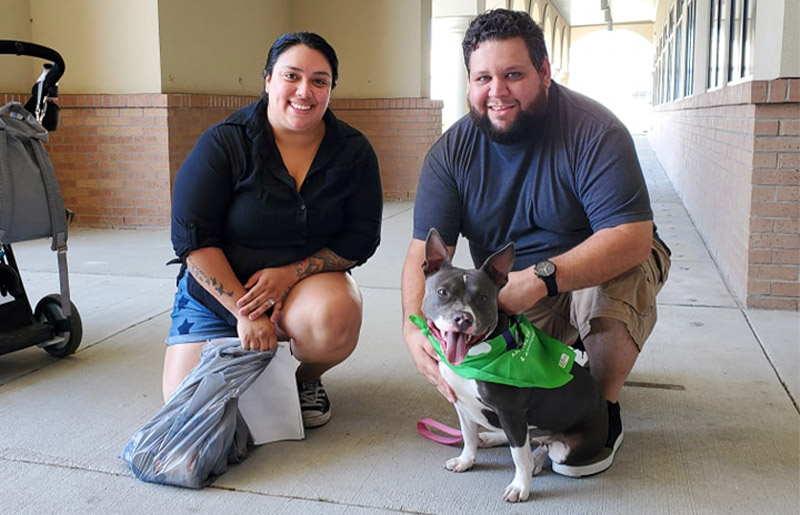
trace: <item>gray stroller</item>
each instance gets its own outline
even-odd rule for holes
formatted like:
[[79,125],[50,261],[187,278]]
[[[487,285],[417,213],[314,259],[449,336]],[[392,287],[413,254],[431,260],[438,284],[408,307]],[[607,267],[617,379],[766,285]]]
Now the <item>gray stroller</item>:
[[[24,106],[17,102],[11,102],[0,108],[0,355],[33,346],[39,346],[53,356],[64,357],[75,352],[82,338],[82,324],[78,311],[70,299],[66,256],[67,248],[67,228],[73,214],[65,209],[59,186],[44,144],[48,139],[49,131],[56,130],[59,110],[57,82],[64,72],[65,64],[58,52],[40,45],[18,41],[0,40],[0,54],[36,57],[48,61],[33,88],[31,97]],[[11,244],[45,237],[52,237],[51,249],[57,253],[61,293],[46,295],[32,308],[23,284]]]

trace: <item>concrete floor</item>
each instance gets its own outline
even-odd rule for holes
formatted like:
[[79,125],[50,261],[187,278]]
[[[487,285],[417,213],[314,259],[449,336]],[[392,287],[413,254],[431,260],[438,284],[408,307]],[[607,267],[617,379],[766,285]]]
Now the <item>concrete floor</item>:
[[[134,478],[117,456],[134,432],[159,409],[163,340],[168,328],[176,268],[164,266],[172,256],[168,230],[113,231],[72,228],[68,255],[73,299],[84,322],[84,341],[76,354],[61,361],[34,347],[0,357],[0,512],[31,514],[168,514],[193,513],[278,514],[471,514],[506,513],[667,514],[733,513],[796,514],[800,503],[800,429],[797,402],[800,397],[800,324],[797,312],[743,310],[731,296],[682,205],[645,141],[639,141],[640,157],[647,174],[659,231],[674,251],[672,274],[659,299],[660,319],[621,395],[625,439],[613,468],[595,477],[577,480],[559,476],[546,469],[534,479],[529,503],[505,505],[499,495],[514,473],[508,448],[483,449],[472,472],[451,474],[442,465],[459,451],[425,440],[415,432],[415,421],[430,416],[452,425],[458,423],[453,409],[416,373],[401,338],[399,276],[411,229],[411,203],[386,204],[382,244],[374,258],[354,273],[365,297],[365,320],[359,347],[349,360],[325,376],[335,415],[327,426],[308,431],[306,440],[263,445],[206,489],[196,491],[143,483]],[[14,245],[25,283],[32,301],[59,290],[56,259],[45,240]]]

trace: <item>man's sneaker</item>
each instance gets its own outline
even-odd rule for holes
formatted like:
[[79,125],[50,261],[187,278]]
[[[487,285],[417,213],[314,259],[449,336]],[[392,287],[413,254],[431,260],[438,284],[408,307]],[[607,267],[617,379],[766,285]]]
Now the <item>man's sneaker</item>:
[[327,423],[331,417],[330,403],[325,390],[320,380],[300,380],[297,382],[301,409],[303,420],[304,428],[312,428],[321,426]]
[[572,344],[572,348],[575,354],[574,362],[578,364],[584,368],[588,371],[590,370],[588,354],[586,351],[585,346],[579,334],[577,340]]
[[572,477],[584,477],[593,475],[605,471],[612,465],[616,453],[623,440],[623,434],[621,424],[620,408],[618,403],[612,403],[607,401],[609,418],[609,435],[605,446],[597,456],[584,462],[571,464],[564,464],[552,463],[552,470],[559,474]]

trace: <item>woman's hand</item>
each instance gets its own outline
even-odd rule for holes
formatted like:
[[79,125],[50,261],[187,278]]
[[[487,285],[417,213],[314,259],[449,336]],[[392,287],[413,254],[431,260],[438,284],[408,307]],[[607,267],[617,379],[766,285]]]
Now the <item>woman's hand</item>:
[[291,289],[297,281],[294,271],[288,266],[273,268],[265,268],[254,273],[243,286],[248,292],[237,301],[237,308],[239,308],[239,315],[254,320],[258,319],[271,308],[275,307],[270,316],[272,323],[276,322],[278,312],[283,308],[283,302]]
[[251,320],[247,317],[241,316],[237,318],[237,333],[244,350],[258,350],[262,351],[273,350],[277,348],[277,337],[275,324],[266,317],[260,317],[255,320]]

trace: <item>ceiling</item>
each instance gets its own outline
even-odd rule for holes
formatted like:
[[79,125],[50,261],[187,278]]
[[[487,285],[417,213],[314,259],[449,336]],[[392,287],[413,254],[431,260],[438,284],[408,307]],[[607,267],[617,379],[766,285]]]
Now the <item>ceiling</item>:
[[656,0],[549,0],[566,19],[567,24],[571,26],[592,25],[602,25],[606,23],[605,15],[601,7],[601,3],[609,6],[613,23],[651,22],[655,20],[656,12]]

